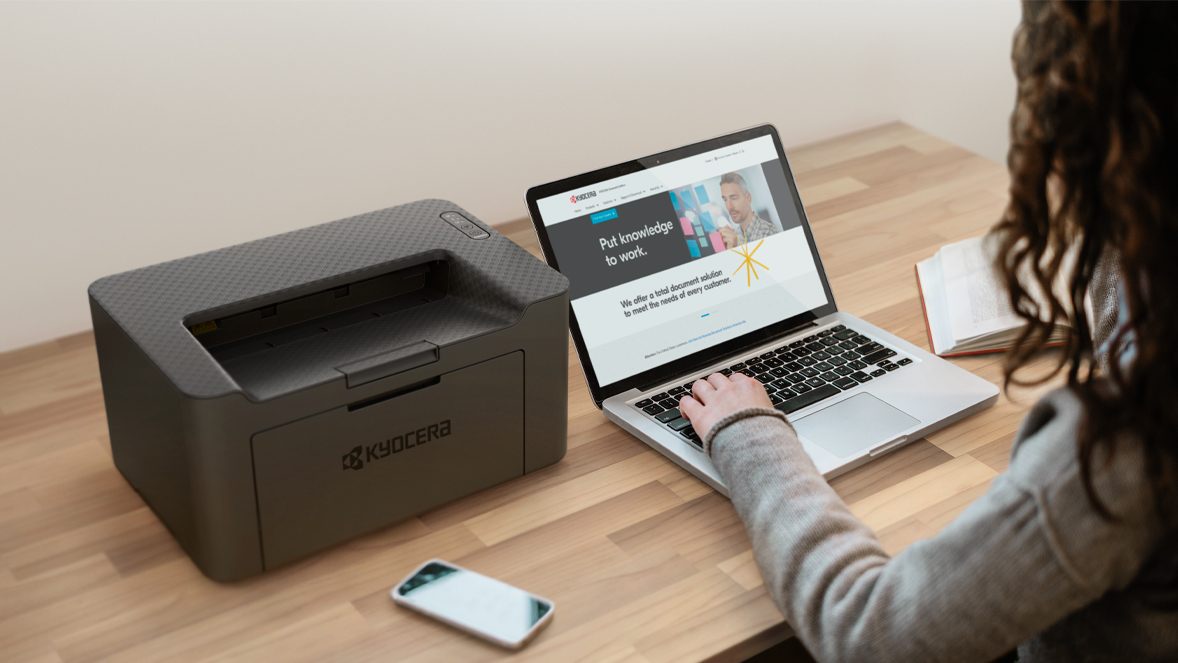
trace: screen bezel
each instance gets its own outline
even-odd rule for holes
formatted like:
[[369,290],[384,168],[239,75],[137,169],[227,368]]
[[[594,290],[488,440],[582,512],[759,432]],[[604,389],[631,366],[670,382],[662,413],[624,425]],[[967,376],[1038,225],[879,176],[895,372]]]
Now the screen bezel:
[[538,200],[592,185],[720,148],[765,136],[771,136],[791,190],[791,194],[827,300],[826,304],[705,349],[604,386],[600,385],[570,300],[569,311],[570,329],[593,400],[599,408],[607,398],[634,388],[645,389],[668,381],[775,338],[791,330],[836,311],[837,307],[803,207],[793,174],[776,129],[772,124],[764,124],[723,136],[702,141],[530,188],[525,194],[530,216],[545,258],[550,267],[559,271],[559,264],[550,244],[547,230],[539,213]]

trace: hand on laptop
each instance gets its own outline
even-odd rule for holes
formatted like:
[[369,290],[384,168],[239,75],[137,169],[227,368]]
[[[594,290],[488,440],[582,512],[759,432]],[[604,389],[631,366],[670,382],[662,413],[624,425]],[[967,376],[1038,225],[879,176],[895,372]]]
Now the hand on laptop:
[[695,381],[692,386],[691,396],[684,396],[679,403],[681,414],[688,419],[697,433],[704,439],[713,425],[728,415],[750,407],[772,408],[772,404],[763,386],[756,380],[740,373],[733,373],[729,378],[716,372],[706,378]]

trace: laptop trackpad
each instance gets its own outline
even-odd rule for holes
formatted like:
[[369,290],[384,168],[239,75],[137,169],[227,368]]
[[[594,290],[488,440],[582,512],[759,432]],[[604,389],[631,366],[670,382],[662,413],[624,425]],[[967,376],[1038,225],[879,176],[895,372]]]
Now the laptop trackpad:
[[917,424],[918,420],[901,411],[870,394],[860,393],[792,423],[800,436],[840,458],[858,455],[894,437],[899,433]]

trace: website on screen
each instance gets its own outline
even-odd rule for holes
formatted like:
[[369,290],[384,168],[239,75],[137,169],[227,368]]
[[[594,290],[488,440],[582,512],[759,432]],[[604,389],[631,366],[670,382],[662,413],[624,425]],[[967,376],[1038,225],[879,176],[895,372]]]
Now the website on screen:
[[536,201],[560,270],[569,278],[571,303],[600,384],[607,385],[828,303],[801,222],[789,182],[771,136],[765,136]]

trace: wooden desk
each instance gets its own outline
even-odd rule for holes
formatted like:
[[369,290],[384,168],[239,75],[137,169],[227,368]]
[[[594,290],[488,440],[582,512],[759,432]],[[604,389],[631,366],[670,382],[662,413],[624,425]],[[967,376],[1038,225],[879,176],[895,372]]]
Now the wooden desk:
[[[205,579],[112,465],[92,337],[87,333],[0,356],[0,660],[73,660],[103,657],[132,661],[199,658],[469,660],[500,657],[504,652],[390,604],[388,587],[431,555],[446,558],[552,598],[558,606],[554,622],[522,654],[524,658],[676,660],[749,656],[787,637],[787,628],[765,592],[740,523],[726,500],[612,424],[593,406],[570,347],[569,452],[561,463],[249,581],[223,586]],[[899,123],[792,150],[791,160],[839,306],[926,348],[927,342],[912,266],[944,243],[982,232],[998,218],[1006,200],[1005,168]],[[1033,393],[986,411],[835,480],[834,486],[893,552],[935,533],[985,490],[993,477],[1005,468],[1012,435]],[[994,356],[957,361],[993,382],[1001,379]],[[520,220],[501,229],[534,252],[531,226]]]

